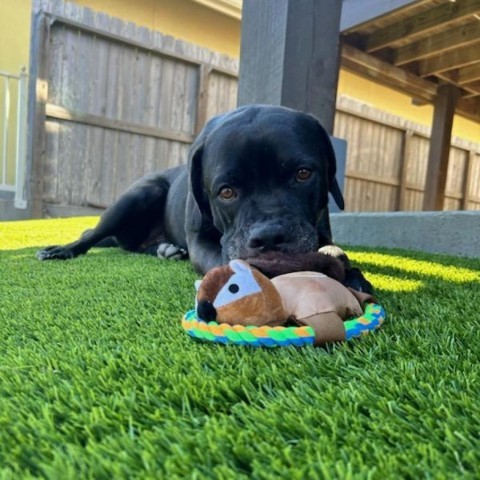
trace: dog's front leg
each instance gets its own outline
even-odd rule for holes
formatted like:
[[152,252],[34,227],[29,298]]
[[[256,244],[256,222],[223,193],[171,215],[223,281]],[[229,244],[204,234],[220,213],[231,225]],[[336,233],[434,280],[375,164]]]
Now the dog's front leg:
[[192,195],[190,193],[187,197],[185,221],[184,227],[189,258],[195,270],[202,275],[214,267],[219,266],[223,264],[221,240],[222,234],[214,225],[211,217],[211,213],[202,213]]
[[219,242],[210,237],[206,234],[201,232],[193,232],[187,237],[189,246],[188,251],[190,260],[195,270],[202,275],[214,267],[219,266],[223,264],[222,254],[222,250]]

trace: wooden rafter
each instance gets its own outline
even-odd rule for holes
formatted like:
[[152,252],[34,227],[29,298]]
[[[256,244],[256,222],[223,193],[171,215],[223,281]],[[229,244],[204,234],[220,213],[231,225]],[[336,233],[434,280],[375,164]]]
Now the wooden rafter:
[[[342,57],[341,61],[342,67],[354,72],[365,77],[384,84],[394,89],[412,97],[416,100],[418,104],[434,102],[437,97],[437,84],[428,80],[421,78],[406,70],[392,65],[345,43],[342,47]],[[457,112],[470,119],[477,122],[480,121],[480,97],[471,98],[472,92],[467,92],[465,96],[457,101]],[[445,76],[445,79],[448,83],[448,78]]]
[[376,30],[366,38],[364,42],[366,51],[371,53],[401,41],[409,39],[413,39],[420,34],[424,34],[442,25],[444,26],[449,24],[476,14],[480,13],[480,0],[471,0],[473,1],[449,2],[431,8],[415,16],[403,20],[395,24]]
[[[470,98],[479,95],[478,84],[471,82],[473,83],[466,84],[461,86],[461,98]],[[453,85],[457,85],[458,86],[456,82],[452,79],[452,75],[450,75],[446,72],[444,73],[439,73],[435,76],[445,82],[442,83],[449,83]]]
[[410,92],[412,96],[417,97],[428,102],[432,101],[436,95],[436,85],[413,74],[367,54],[345,43],[342,48],[342,66],[368,77],[379,80],[398,90],[405,92]]
[[457,75],[456,81],[460,85],[471,82],[475,81],[480,80],[480,59],[479,62],[463,68],[459,69],[456,75]]
[[463,98],[457,101],[457,112],[461,113],[464,116],[476,122],[480,122],[480,97],[474,98]]
[[418,74],[423,77],[430,76],[430,75],[447,71],[452,70],[477,63],[480,56],[480,45],[476,44],[462,49],[458,49],[430,59],[428,59],[418,62],[417,67]]
[[476,96],[480,96],[480,81],[475,81],[477,82],[472,82],[464,85],[461,87],[466,89],[468,93],[462,97],[466,98],[470,98]]
[[421,59],[437,55],[462,47],[472,44],[477,44],[476,46],[480,51],[480,21],[460,26],[406,45],[395,50],[394,59],[393,63],[397,66],[412,62]]
[[473,82],[480,80],[480,61],[465,67],[456,69],[448,72],[443,72],[441,75],[443,79],[450,83],[456,84],[462,87],[466,84],[470,84]]

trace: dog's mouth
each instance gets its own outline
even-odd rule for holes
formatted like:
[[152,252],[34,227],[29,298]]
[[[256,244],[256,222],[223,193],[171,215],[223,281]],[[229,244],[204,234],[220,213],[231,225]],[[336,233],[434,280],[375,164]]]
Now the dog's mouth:
[[251,265],[259,270],[265,275],[270,278],[286,273],[290,273],[292,270],[292,264],[295,260],[294,259],[300,254],[292,252],[283,252],[278,250],[276,251],[269,251],[260,253],[253,257],[245,258],[244,260]]
[[261,262],[270,262],[274,259],[279,259],[309,252],[317,251],[319,247],[318,236],[314,227],[309,224],[305,224],[301,225],[297,223],[288,230],[288,235],[278,231],[268,232],[260,231],[263,235],[258,234],[259,229],[241,230],[237,233],[224,237],[222,243],[225,262],[235,259],[249,260],[256,259]]
[[[255,257],[245,259],[245,261],[262,272],[265,275],[270,278],[289,273],[304,271],[321,271],[326,269],[322,263],[321,256],[319,256],[318,251],[295,253],[287,253],[276,251],[272,251],[258,255]],[[334,278],[340,278],[339,274],[335,273]],[[335,266],[331,267],[336,271]],[[332,259],[332,262],[337,261]]]

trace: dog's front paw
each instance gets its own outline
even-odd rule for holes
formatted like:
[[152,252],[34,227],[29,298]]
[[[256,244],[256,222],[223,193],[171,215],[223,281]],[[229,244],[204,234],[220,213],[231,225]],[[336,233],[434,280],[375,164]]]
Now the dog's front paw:
[[345,271],[345,280],[344,282],[345,286],[349,287],[357,291],[373,295],[374,293],[374,289],[372,285],[364,276],[361,271],[357,268],[352,268]]
[[36,254],[36,258],[41,261],[48,260],[65,260],[73,258],[75,256],[72,251],[68,248],[61,246],[51,246],[40,250]]
[[339,247],[335,245],[325,245],[317,251],[322,254],[329,255],[341,261],[345,268],[347,269],[351,268],[351,266],[348,258],[344,251]]
[[187,250],[179,246],[169,243],[162,243],[158,246],[157,253],[157,257],[163,259],[176,260],[180,260],[185,259],[189,256]]

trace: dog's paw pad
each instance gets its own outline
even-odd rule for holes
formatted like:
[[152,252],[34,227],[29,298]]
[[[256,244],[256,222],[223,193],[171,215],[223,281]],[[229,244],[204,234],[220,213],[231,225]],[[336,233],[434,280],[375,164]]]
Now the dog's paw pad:
[[162,259],[177,260],[181,260],[187,258],[188,254],[187,250],[183,248],[173,244],[169,243],[162,243],[158,246],[157,253],[157,257]]

